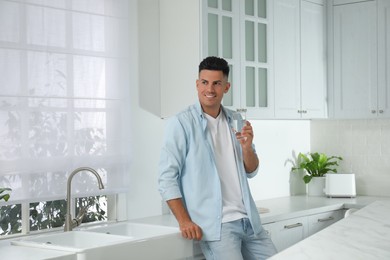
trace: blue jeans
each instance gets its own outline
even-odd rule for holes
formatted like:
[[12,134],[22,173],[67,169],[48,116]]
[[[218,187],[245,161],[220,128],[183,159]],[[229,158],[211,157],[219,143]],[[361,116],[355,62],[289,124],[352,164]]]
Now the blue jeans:
[[252,227],[248,219],[246,218],[234,221],[225,223],[222,224],[221,235],[221,240],[217,241],[200,241],[200,246],[204,255],[207,260],[243,260],[241,259],[250,260],[255,260],[266,259],[275,254],[277,251],[267,232],[263,228],[259,235],[255,236],[253,232]]

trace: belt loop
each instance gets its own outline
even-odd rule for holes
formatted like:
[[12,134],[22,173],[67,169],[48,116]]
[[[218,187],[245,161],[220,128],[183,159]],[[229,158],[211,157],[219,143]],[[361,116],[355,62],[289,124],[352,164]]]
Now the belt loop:
[[247,219],[246,218],[242,218],[243,227],[243,231],[246,232],[247,228],[247,220],[246,222]]

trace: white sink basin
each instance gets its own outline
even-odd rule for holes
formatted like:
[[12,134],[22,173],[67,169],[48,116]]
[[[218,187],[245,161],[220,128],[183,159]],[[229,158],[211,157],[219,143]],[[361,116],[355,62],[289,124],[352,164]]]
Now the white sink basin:
[[[131,243],[127,243],[125,247],[111,247],[112,253],[115,257],[115,259],[141,259],[145,260],[166,259],[184,259],[184,258],[193,256],[193,241],[182,238],[179,228],[155,225],[127,222],[121,222],[123,223],[109,224],[98,227],[87,229],[88,232],[95,232],[116,235],[125,236],[133,239]],[[99,255],[94,256],[99,258]]]
[[11,244],[15,245],[32,247],[48,249],[64,251],[75,252],[83,252],[88,249],[98,248],[104,246],[115,244],[131,240],[128,237],[100,234],[94,232],[76,231],[72,231],[70,232],[65,232],[33,236],[25,238],[18,240],[11,241]]
[[101,226],[88,228],[81,230],[34,236],[28,237],[18,240],[10,241],[14,245],[72,252],[77,253],[77,260],[116,259],[114,260],[141,259],[145,260],[150,259],[182,259],[192,256],[193,244],[191,240],[183,239],[177,227],[170,227],[137,223],[123,222],[124,223],[106,224]]
[[102,226],[86,229],[86,231],[91,232],[95,232],[116,235],[125,236],[134,239],[143,239],[168,235],[171,234],[180,234],[179,229],[175,227],[170,227],[154,225],[126,222],[121,222],[123,223],[107,224]]
[[77,260],[77,254],[75,253],[63,251],[43,249],[41,248],[37,248],[21,246],[16,246],[8,244],[7,246],[0,246],[0,253],[1,259],[9,260],[36,260],[40,259],[61,260]]

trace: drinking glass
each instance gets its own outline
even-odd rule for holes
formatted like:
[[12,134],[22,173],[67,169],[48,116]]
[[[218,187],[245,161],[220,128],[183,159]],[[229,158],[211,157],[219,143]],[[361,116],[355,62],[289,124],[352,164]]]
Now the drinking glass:
[[233,115],[233,130],[237,138],[238,139],[244,138],[241,135],[241,130],[245,124],[246,120],[246,113],[247,109],[243,109],[237,109],[235,113]]

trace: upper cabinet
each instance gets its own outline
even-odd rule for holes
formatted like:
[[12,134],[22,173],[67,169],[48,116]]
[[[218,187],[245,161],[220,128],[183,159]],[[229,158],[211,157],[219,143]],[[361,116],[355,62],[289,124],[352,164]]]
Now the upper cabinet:
[[223,0],[203,0],[202,50],[203,56],[217,56],[222,57],[227,60],[230,66],[231,70],[229,81],[231,82],[231,88],[228,94],[226,94],[223,100],[224,105],[233,109],[240,108],[247,108],[247,117],[251,119],[270,118],[274,118],[273,94],[270,73],[271,68],[270,55],[272,48],[272,44],[270,40],[270,32],[271,34],[269,12],[270,14],[269,0],[247,0],[243,1]]
[[326,60],[325,37],[326,33],[325,26],[325,8],[322,1],[286,0],[274,0],[273,24],[274,28],[274,78],[275,100],[275,118],[322,118],[326,117]]
[[378,3],[378,100],[377,113],[379,116],[390,117],[390,0],[379,0]]
[[230,93],[224,97],[223,104],[233,108],[247,107],[247,116],[252,119],[273,118],[281,119],[288,118],[326,118],[326,92],[325,9],[322,0],[275,0],[271,1],[261,0],[234,1],[228,0],[209,0],[203,2],[203,44],[202,53],[206,56],[213,55],[222,57],[228,60],[232,70],[230,81],[232,85]]
[[389,47],[390,33],[389,9],[390,5],[390,1],[386,0],[370,1],[338,1],[334,0],[332,8],[333,14],[332,38],[333,42],[333,73],[330,75],[332,80],[329,88],[331,100],[331,116],[337,118],[366,118],[389,117],[390,113],[389,106],[390,96],[389,92],[390,88],[389,82],[390,71],[388,67],[390,63]]
[[223,100],[223,104],[231,108],[247,108],[248,119],[304,119],[327,118],[327,107],[331,118],[377,118],[390,116],[390,44],[390,0],[247,0],[243,1],[225,0],[138,0],[139,52],[139,102],[141,107],[162,118],[173,115],[197,100],[196,85],[198,63],[205,57],[212,55],[226,58],[231,68],[230,80],[231,88]]
[[143,0],[138,2],[138,24],[139,98],[138,100],[140,107],[159,117],[164,118],[174,115],[197,100],[196,86],[197,70],[201,57],[201,48],[200,41],[201,29],[200,4],[198,0]]

